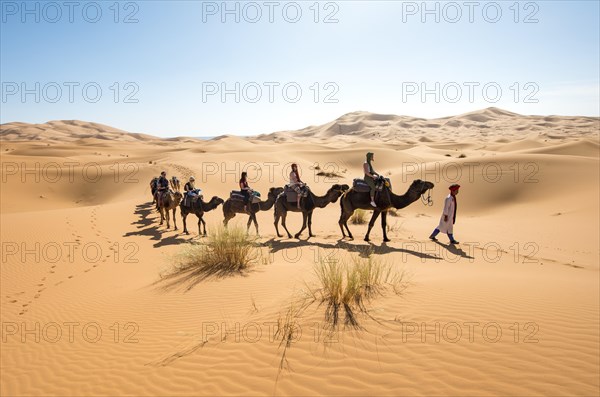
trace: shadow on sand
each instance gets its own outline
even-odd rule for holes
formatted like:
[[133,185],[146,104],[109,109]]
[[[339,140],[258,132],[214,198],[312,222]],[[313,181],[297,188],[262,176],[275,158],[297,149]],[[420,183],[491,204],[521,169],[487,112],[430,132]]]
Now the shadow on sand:
[[[128,232],[123,235],[123,237],[137,236],[143,236],[150,237],[150,240],[157,242],[153,244],[153,247],[158,248],[164,246],[181,244],[191,241],[192,237],[184,237],[181,235],[165,235],[165,233],[171,233],[174,231],[168,229],[164,226],[159,226],[160,216],[152,203],[137,204],[134,214],[140,218],[131,224],[137,227],[137,231]],[[154,214],[159,216],[157,217],[150,217]]]
[[470,256],[459,247],[453,244],[445,244],[438,241],[435,241],[436,244],[444,248],[448,251],[454,255],[459,256],[463,258],[470,259],[474,259],[474,257]]
[[[262,244],[271,247],[270,252],[275,253],[279,251],[294,248],[309,246],[315,246],[324,249],[342,249],[349,252],[358,253],[360,257],[366,258],[371,254],[382,255],[392,253],[401,253],[417,257],[423,259],[429,259],[438,260],[442,259],[441,257],[403,247],[401,248],[391,246],[385,243],[378,246],[372,243],[356,244],[351,244],[344,240],[339,240],[335,243],[331,243],[317,242],[305,240],[277,240],[273,238]],[[414,244],[405,244],[407,245],[414,246]]]
[[174,272],[163,277],[151,285],[155,286],[158,290],[165,292],[180,290],[187,292],[203,281],[211,279],[213,280],[237,276],[245,277],[252,271],[236,272],[234,273],[228,270],[216,267],[198,267],[194,266],[189,268],[175,270]]

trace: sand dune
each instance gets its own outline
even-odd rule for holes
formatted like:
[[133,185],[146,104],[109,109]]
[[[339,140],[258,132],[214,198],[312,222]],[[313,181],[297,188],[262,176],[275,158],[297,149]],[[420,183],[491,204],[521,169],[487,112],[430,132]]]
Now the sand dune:
[[535,132],[535,136],[548,137],[559,136],[564,139],[572,138],[568,133],[571,129],[577,129],[577,136],[589,136],[594,137],[600,127],[598,118],[588,117],[546,116],[526,116],[496,108],[489,108],[461,115],[430,120],[405,116],[375,114],[367,112],[353,112],[342,116],[332,122],[319,126],[308,127],[298,131],[286,131],[259,136],[259,139],[268,140],[275,138],[282,139],[295,139],[310,137],[321,137],[328,138],[341,135],[371,139],[382,139],[386,140],[405,139],[421,134],[427,135],[426,139],[439,140],[451,140],[448,136],[458,134],[462,137],[466,135],[477,140],[488,141],[487,130],[493,128],[493,137],[499,134],[505,139],[522,139],[526,133]]
[[[512,395],[599,395],[600,216],[598,117],[524,116],[494,108],[465,114],[432,120],[354,111],[324,125],[245,138],[225,136],[206,141],[192,138],[163,139],[82,121],[54,122],[38,125],[11,123],[0,126],[2,266],[0,319],[2,323],[1,395]],[[272,211],[258,213],[262,259],[246,276],[204,280],[188,291],[183,284],[167,291],[155,283],[187,242],[199,241],[195,216],[187,218],[191,236],[183,235],[179,212],[176,231],[158,225],[159,218],[151,203],[148,181],[162,170],[186,180],[193,174],[206,197],[228,197],[243,169],[248,171],[252,185],[264,195],[270,187],[285,185],[291,161],[299,164],[303,178],[317,195],[324,194],[333,183],[348,183],[360,176],[366,150],[376,152],[375,168],[390,179],[396,193],[404,193],[415,178],[434,182],[431,207],[418,200],[387,219],[392,242],[384,244],[379,222],[374,226],[371,244],[362,241],[367,225],[350,225],[356,240],[340,240],[339,201],[315,212],[312,225],[317,237],[309,239],[276,238]],[[314,304],[298,319],[303,335],[286,351],[289,366],[280,372],[281,346],[269,337],[269,329],[314,277],[313,267],[321,258],[349,259],[367,251],[411,276],[408,288],[399,296],[392,294],[374,300],[360,330],[344,329],[331,341],[322,331],[324,308]],[[445,235],[436,244],[426,238],[437,224],[449,183],[462,184],[455,234],[462,244],[449,246]],[[223,223],[222,207],[205,215],[210,231]],[[288,214],[288,228],[295,233],[302,224],[300,214]],[[245,227],[248,217],[237,215],[231,224]],[[75,330],[70,341],[68,323]]]
[[135,133],[131,133],[101,124],[75,120],[62,120],[60,121],[52,121],[42,124],[32,124],[16,122],[3,124],[0,133],[1,140],[18,141],[61,141],[70,142],[85,139],[93,139],[111,141],[117,140],[130,141],[145,141],[157,139],[149,135]]

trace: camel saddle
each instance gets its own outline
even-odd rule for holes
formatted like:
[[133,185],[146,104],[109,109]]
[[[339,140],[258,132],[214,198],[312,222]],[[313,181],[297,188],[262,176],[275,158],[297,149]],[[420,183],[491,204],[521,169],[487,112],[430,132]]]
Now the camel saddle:
[[192,207],[196,203],[198,199],[202,199],[203,196],[201,192],[201,189],[196,189],[193,191],[189,191],[185,193],[182,203],[183,206],[188,207]]
[[157,204],[162,206],[164,202],[164,198],[169,194],[173,194],[173,191],[171,190],[165,190],[163,191],[158,191],[156,192]]
[[353,180],[353,185],[352,187],[354,191],[359,192],[370,192],[370,188],[368,184],[363,180],[365,179],[356,178],[354,179]]
[[[364,179],[356,178],[353,181],[353,189],[357,192],[370,192],[370,186],[366,183]],[[381,176],[375,180],[376,191],[381,191],[386,184],[391,190],[391,182],[389,178],[385,178]]]
[[[298,196],[298,192],[289,184],[284,186],[284,193],[288,202],[297,202]],[[305,185],[300,188],[301,190],[301,194],[300,192],[301,197],[307,197],[310,189],[307,185]]]
[[[235,191],[231,191],[230,195],[230,199],[233,201],[241,201],[243,202],[245,197],[241,191],[233,190]],[[256,191],[254,191],[251,198],[251,203],[257,203],[261,201],[260,197],[260,193]]]

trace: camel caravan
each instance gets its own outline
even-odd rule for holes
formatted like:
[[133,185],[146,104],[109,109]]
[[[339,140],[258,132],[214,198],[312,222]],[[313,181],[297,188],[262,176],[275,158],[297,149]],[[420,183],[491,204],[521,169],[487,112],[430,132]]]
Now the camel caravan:
[[174,230],[177,230],[176,211],[179,206],[185,234],[189,234],[186,222],[187,215],[194,214],[198,219],[198,235],[206,236],[206,224],[203,218],[205,213],[214,210],[221,204],[224,217],[223,224],[226,228],[229,221],[239,214],[248,215],[247,233],[253,223],[258,236],[259,230],[256,214],[260,211],[268,211],[274,208],[274,224],[277,237],[283,237],[279,229],[279,222],[290,239],[292,235],[286,225],[287,212],[298,212],[302,214],[302,228],[293,236],[299,238],[303,231],[308,228],[309,237],[314,237],[312,226],[312,218],[314,210],[340,201],[340,217],[338,222],[343,238],[354,239],[347,222],[357,209],[373,211],[364,240],[369,241],[369,235],[377,219],[380,215],[383,234],[383,241],[388,242],[386,222],[388,210],[404,208],[421,198],[427,204],[432,205],[430,196],[425,198],[425,194],[433,188],[434,184],[428,181],[414,180],[406,192],[400,196],[394,193],[389,179],[377,174],[372,165],[374,153],[367,153],[363,179],[354,179],[352,187],[346,184],[334,184],[321,196],[316,194],[302,181],[296,164],[292,164],[289,183],[283,187],[271,187],[264,201],[259,193],[249,186],[246,172],[242,172],[239,182],[239,190],[232,191],[226,200],[216,196],[205,202],[201,189],[196,188],[194,176],[190,177],[181,192],[179,179],[174,176],[168,179],[164,170],[159,177],[153,178],[150,183],[153,201],[161,216],[160,225],[166,220],[168,230],[170,226],[170,215],[172,210]]

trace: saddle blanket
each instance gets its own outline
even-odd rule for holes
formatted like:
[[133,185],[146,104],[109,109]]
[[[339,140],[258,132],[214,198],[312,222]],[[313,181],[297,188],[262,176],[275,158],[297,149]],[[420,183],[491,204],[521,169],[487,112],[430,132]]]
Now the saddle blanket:
[[201,193],[201,189],[197,189],[193,191],[189,191],[185,193],[182,203],[183,206],[189,207],[193,205],[198,199],[203,197]]
[[[290,185],[289,184],[284,186],[284,192],[286,196],[287,201],[290,202],[297,202],[298,194],[294,188]],[[301,197],[307,197],[308,195],[309,188],[305,184],[305,186],[301,188]]]
[[[244,201],[244,196],[242,192],[240,191],[231,191],[230,195],[230,199],[233,201]],[[256,191],[254,191],[251,198],[251,203],[257,203],[261,201],[260,197],[260,193]]]
[[363,179],[355,178],[353,181],[353,189],[357,192],[370,192],[370,188],[369,186]]

